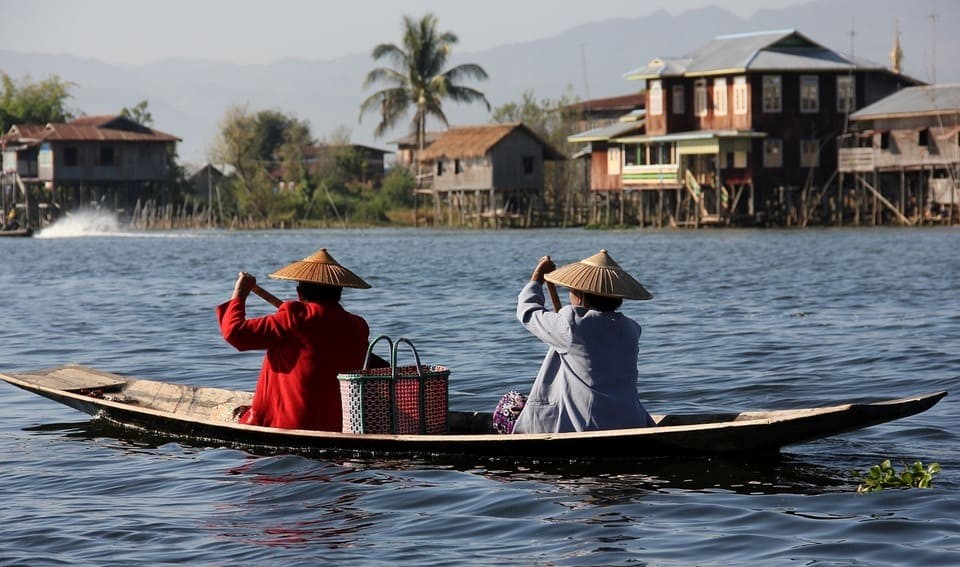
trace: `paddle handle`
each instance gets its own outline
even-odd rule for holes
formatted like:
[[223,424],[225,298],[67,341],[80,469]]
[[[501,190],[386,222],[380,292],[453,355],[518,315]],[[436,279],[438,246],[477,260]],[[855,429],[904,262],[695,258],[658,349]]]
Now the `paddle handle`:
[[555,312],[559,312],[561,308],[561,304],[559,296],[555,285],[550,282],[545,282],[554,307]]
[[277,297],[268,291],[264,289],[258,285],[254,285],[251,289],[251,291],[266,301],[274,306],[279,308],[283,302]]

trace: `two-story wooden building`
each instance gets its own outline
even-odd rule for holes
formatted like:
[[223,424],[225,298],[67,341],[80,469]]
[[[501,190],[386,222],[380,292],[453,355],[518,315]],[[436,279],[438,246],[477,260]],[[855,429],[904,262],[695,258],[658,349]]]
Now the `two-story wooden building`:
[[960,205],[960,84],[907,87],[850,115],[851,133],[841,138],[838,158],[840,177],[838,188],[841,198],[858,203],[849,222],[876,224],[887,222],[886,218],[907,225],[925,222],[942,222],[952,224],[959,221]]
[[[128,210],[139,200],[149,200],[161,198],[168,188],[172,151],[179,138],[147,127],[123,116],[90,116],[63,123],[13,125],[3,138],[3,170],[15,173],[16,183],[26,202],[34,195],[32,209],[45,202],[68,210],[85,206],[100,206],[114,210]],[[38,224],[35,210],[29,219],[34,226]]]
[[[644,82],[647,100],[643,134],[616,135],[606,140],[608,146],[619,146],[621,157],[618,164],[609,154],[605,156],[606,175],[596,175],[600,162],[593,162],[591,188],[597,191],[640,191],[640,217],[659,223],[665,214],[678,224],[774,222],[782,225],[796,221],[807,197],[829,184],[836,171],[836,137],[842,133],[850,113],[917,81],[872,63],[851,59],[820,45],[793,29],[721,36],[684,57],[657,57],[644,66],[624,74],[626,79]],[[645,192],[653,192],[659,199],[645,199]]]
[[544,162],[551,160],[563,160],[567,158],[521,122],[452,128],[442,133],[419,157],[432,173],[432,182],[429,190],[434,201],[436,219],[442,218],[445,204],[448,223],[482,225],[488,221],[495,226],[503,224],[530,225],[530,215],[541,197],[544,185]]

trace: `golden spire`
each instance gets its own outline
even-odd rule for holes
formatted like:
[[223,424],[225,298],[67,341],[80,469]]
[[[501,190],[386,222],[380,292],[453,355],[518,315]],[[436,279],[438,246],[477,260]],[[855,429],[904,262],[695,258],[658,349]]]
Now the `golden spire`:
[[901,73],[901,62],[903,57],[903,53],[900,45],[899,38],[900,34],[899,29],[899,19],[897,19],[896,30],[893,47],[890,53],[892,69],[897,74]]

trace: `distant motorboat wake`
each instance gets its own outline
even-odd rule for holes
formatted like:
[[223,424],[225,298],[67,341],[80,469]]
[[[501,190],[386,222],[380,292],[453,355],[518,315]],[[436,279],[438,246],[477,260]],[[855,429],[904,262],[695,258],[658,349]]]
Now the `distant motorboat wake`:
[[70,238],[96,236],[126,234],[115,214],[107,211],[89,210],[80,210],[75,212],[65,214],[51,225],[34,234],[34,238]]

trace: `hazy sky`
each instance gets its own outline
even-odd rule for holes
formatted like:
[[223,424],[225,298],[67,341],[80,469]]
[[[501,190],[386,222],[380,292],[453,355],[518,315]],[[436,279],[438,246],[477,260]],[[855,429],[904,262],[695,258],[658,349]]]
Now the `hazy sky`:
[[675,14],[706,5],[720,5],[744,18],[760,8],[775,8],[803,3],[803,0],[621,0],[486,0],[481,2],[456,0],[258,0],[0,0],[0,49],[26,53],[71,54],[117,64],[143,64],[167,57],[186,57],[220,62],[265,64],[284,58],[326,59],[354,53],[368,54],[374,45],[384,42],[399,43],[402,15],[418,17],[431,12],[439,18],[441,31],[454,30],[460,40],[457,52],[464,53],[501,45],[549,37],[579,24],[621,17],[635,18],[662,9]]

